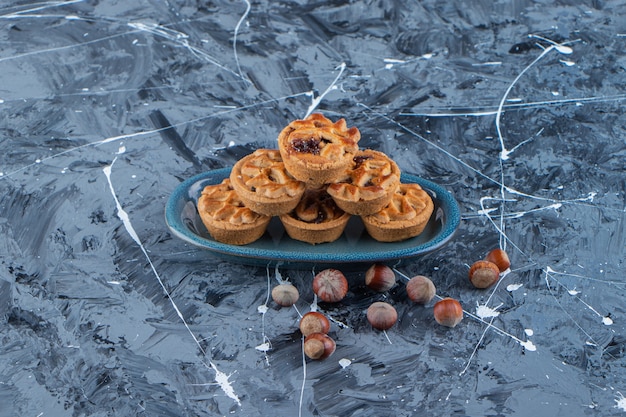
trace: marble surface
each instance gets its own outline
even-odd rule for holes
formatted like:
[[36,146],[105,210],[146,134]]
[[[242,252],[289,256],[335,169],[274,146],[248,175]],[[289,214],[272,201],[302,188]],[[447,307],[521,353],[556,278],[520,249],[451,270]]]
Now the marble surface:
[[[403,416],[426,415],[491,416],[617,416],[626,414],[626,280],[624,276],[626,170],[626,55],[626,7],[622,0],[590,1],[299,1],[82,0],[35,2],[7,0],[0,7],[0,393],[0,416]],[[461,206],[461,224],[452,241],[439,250],[397,266],[398,285],[386,294],[375,294],[363,287],[363,269],[346,272],[351,286],[346,300],[336,305],[315,302],[311,288],[312,271],[248,266],[219,260],[173,236],[164,222],[164,205],[175,186],[196,174],[227,166],[256,148],[275,147],[278,132],[288,123],[317,111],[361,129],[361,145],[389,153],[404,171],[430,180],[450,190]],[[465,319],[452,330],[435,324],[431,306],[412,305],[406,298],[405,279],[419,273],[433,278],[439,297],[457,297],[464,307]],[[337,351],[325,361],[305,360],[297,324],[300,315],[314,308],[330,316]],[[504,247],[513,264],[494,287],[478,291],[467,282],[468,267],[494,247]],[[385,333],[371,329],[364,312],[376,300],[387,300],[398,308],[399,322]],[[277,308],[268,292],[282,278],[297,285],[302,296],[295,308]]]

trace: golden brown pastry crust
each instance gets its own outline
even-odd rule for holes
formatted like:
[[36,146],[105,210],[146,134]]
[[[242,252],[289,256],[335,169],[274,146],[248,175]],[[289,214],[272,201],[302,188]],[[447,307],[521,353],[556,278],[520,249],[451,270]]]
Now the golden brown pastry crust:
[[404,240],[419,235],[424,229],[429,220],[434,208],[434,204],[429,194],[425,191],[417,184],[400,184],[393,196],[390,202],[384,209],[377,213],[370,215],[361,217],[368,233],[375,239],[382,242],[394,242]]
[[357,152],[349,169],[345,171],[344,175],[335,182],[328,186],[328,192],[340,208],[351,214],[364,216],[376,213],[383,209],[390,201],[396,189],[400,183],[400,171],[396,163],[384,153],[372,150],[363,150]]
[[344,119],[333,122],[320,114],[314,113],[305,119],[293,121],[281,131],[278,137],[278,147],[288,171],[298,180],[312,184],[320,185],[333,182],[340,176],[351,163],[354,155],[358,150],[358,142],[360,138],[360,131],[355,127],[348,128]]
[[264,233],[271,218],[254,212],[245,206],[231,185],[229,179],[225,179],[219,184],[206,186],[203,190],[197,204],[198,212],[202,221],[213,238],[217,241],[228,244],[237,245],[244,245],[259,239]]
[[325,188],[316,188],[312,189],[307,189],[301,200],[293,211],[279,217],[288,235],[293,239],[313,244],[329,242],[337,240],[343,232],[351,216],[340,209],[326,192]]
[[279,150],[259,149],[252,153],[242,158],[234,166],[230,175],[231,184],[245,205],[255,212],[269,216],[274,216],[284,214],[294,209],[305,190],[305,184],[292,176],[286,170]]

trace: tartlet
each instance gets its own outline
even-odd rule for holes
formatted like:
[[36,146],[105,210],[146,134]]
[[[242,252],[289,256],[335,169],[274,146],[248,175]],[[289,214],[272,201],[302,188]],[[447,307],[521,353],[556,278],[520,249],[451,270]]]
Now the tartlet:
[[396,242],[417,236],[422,233],[432,214],[434,209],[434,204],[429,194],[425,191],[417,184],[400,184],[393,195],[391,200],[387,206],[380,211],[374,214],[361,217],[367,231],[375,240],[383,242]]
[[255,241],[263,235],[267,227],[271,217],[257,213],[246,207],[230,184],[230,180],[226,178],[219,184],[205,186],[198,200],[197,205],[198,212],[203,223],[212,237],[217,241],[228,244],[237,245],[244,245]]
[[313,244],[332,242],[338,239],[343,232],[351,216],[339,208],[334,201],[327,193],[324,187],[318,188],[307,188],[302,198],[294,210],[279,217],[288,235],[293,239]]
[[353,127],[348,128],[345,119],[340,119],[335,123],[318,113],[314,113],[305,119],[293,121],[281,131],[278,137],[278,147],[287,170],[297,179],[306,183],[320,185],[334,182],[350,165],[354,156],[358,150],[358,143],[360,136],[359,128]]
[[270,216],[275,216],[287,213],[295,208],[303,194],[306,187],[304,183],[296,179],[286,170],[279,150],[259,149],[239,160],[234,166],[230,175],[230,182],[245,206],[258,213]]
[[400,183],[400,171],[396,163],[382,152],[366,149],[357,152],[349,169],[345,171],[343,176],[328,186],[328,192],[340,208],[351,214],[364,216],[376,213],[383,209],[390,201],[396,189]]

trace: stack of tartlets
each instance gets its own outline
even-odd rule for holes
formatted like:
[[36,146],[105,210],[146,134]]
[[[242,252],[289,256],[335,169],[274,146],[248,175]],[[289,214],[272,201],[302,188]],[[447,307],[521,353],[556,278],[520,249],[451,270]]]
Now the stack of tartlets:
[[278,149],[259,149],[239,160],[234,166],[229,177],[220,184],[206,186],[198,201],[198,211],[201,219],[214,239],[227,244],[242,245],[253,242],[262,236],[272,216],[279,217],[288,235],[293,239],[313,244],[335,241],[341,236],[351,216],[359,216],[371,237],[382,242],[395,242],[417,236],[423,231],[434,209],[432,198],[417,184],[401,184],[400,171],[396,163],[384,153],[367,149],[359,150],[360,131],[355,127],[348,128],[344,119],[333,122],[320,114],[313,114],[303,120],[292,121],[278,136]]

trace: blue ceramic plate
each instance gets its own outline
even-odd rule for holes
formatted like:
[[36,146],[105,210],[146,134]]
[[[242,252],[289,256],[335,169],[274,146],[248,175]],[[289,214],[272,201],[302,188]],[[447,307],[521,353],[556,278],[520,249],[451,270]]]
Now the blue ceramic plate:
[[290,239],[278,218],[272,219],[265,234],[258,240],[247,245],[239,246],[220,243],[211,238],[197,213],[196,202],[202,190],[206,185],[219,183],[230,175],[230,168],[224,168],[199,174],[181,183],[172,193],[167,203],[165,213],[166,223],[174,235],[192,244],[208,250],[214,255],[227,260],[244,264],[262,266],[278,266],[302,269],[318,265],[356,264],[378,262],[395,263],[407,258],[416,257],[432,251],[442,246],[450,240],[460,222],[460,211],[457,203],[450,193],[441,187],[431,182],[409,174],[402,174],[401,179],[403,183],[417,183],[431,195],[434,201],[435,209],[423,233],[416,237],[401,242],[383,243],[376,241],[367,234],[361,221],[356,215],[352,217],[341,237],[335,242],[313,245]]

